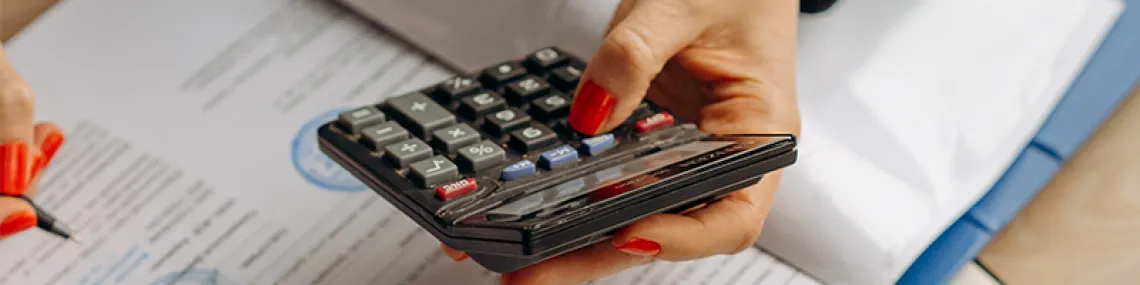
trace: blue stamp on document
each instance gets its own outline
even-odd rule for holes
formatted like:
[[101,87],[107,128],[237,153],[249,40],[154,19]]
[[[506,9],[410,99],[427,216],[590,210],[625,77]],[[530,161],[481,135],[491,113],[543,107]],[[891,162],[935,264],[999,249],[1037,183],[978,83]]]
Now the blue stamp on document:
[[238,285],[226,279],[217,271],[209,269],[191,269],[183,272],[173,272],[151,282],[150,285]]
[[291,145],[291,159],[295,169],[307,182],[327,190],[356,192],[368,189],[361,181],[320,151],[318,144],[317,129],[323,125],[335,119],[342,110],[333,110],[320,115],[307,122],[297,133]]

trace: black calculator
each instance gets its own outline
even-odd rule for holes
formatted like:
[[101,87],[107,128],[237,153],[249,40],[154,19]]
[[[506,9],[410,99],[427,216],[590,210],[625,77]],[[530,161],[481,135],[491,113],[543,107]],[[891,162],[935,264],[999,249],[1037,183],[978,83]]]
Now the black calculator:
[[567,252],[608,239],[617,230],[641,218],[660,213],[677,213],[709,202],[759,181],[764,174],[791,165],[796,159],[796,137],[788,134],[708,134],[646,100],[628,120],[610,133],[588,137],[574,131],[567,122],[572,97],[586,62],[553,46],[487,68],[474,74],[450,78],[436,85],[343,112],[318,130],[321,150],[447,246],[467,252],[471,259],[494,272],[509,272]]

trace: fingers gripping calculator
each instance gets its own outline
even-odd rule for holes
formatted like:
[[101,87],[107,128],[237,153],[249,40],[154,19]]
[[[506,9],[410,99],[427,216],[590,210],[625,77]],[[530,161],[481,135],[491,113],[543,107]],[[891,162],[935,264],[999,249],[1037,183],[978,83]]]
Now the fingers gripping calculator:
[[796,158],[796,141],[792,135],[754,134],[715,135],[705,133],[646,100],[628,120],[610,133],[587,137],[571,129],[566,118],[585,61],[550,46],[520,58],[492,66],[476,74],[448,79],[437,85],[343,112],[318,130],[322,151],[450,248],[467,252],[470,258],[491,271],[509,272],[606,239],[616,230],[648,215],[679,212],[711,201],[759,181],[765,173],[793,164]]

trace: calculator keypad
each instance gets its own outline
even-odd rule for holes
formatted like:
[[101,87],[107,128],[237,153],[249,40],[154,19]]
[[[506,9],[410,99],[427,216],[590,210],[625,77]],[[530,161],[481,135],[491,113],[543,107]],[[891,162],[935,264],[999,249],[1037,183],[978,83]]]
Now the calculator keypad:
[[[341,113],[334,125],[351,138],[367,148],[380,161],[417,187],[428,198],[440,203],[483,192],[480,187],[493,187],[498,183],[528,183],[529,179],[549,172],[568,171],[586,160],[605,156],[626,137],[606,134],[587,138],[573,131],[566,122],[574,92],[586,64],[552,47],[537,51],[518,61],[507,61],[487,68],[472,76],[461,76],[450,78],[428,88],[391,98],[380,104],[364,106]],[[666,113],[654,114],[652,109],[647,105],[640,107],[626,127],[620,130],[625,134],[651,133],[672,126],[673,118]]]

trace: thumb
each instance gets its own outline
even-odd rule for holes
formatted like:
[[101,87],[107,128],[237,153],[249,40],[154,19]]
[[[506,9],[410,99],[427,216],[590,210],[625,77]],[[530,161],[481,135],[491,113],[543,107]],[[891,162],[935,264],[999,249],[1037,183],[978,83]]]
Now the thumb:
[[615,16],[616,23],[603,40],[598,50],[587,66],[570,111],[569,124],[580,133],[594,135],[610,131],[632,114],[644,97],[652,81],[670,59],[696,39],[706,27],[703,18],[695,15],[683,1],[656,0],[652,1],[637,1],[625,17]]
[[9,197],[0,197],[0,227],[0,238],[5,238],[33,227],[37,225],[37,219],[33,208],[27,203],[19,198]]

